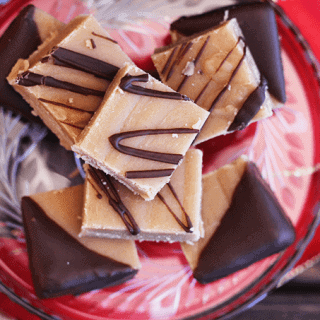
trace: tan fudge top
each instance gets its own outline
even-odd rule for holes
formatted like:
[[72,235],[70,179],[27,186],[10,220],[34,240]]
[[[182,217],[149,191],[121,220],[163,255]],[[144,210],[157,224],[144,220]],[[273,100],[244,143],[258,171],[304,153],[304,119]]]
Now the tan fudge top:
[[[181,95],[136,67],[127,64],[117,75],[108,89],[105,98],[100,107],[91,120],[89,124],[80,135],[77,142],[71,149],[77,153],[89,164],[111,175],[147,200],[151,200],[170,179],[171,174],[177,166],[195,138],[197,133],[207,118],[209,113],[190,101],[185,100]],[[141,131],[138,136],[129,137],[131,131]],[[152,96],[145,95],[144,89],[152,91]],[[123,149],[127,147],[132,148],[128,154]],[[174,95],[175,99],[169,99],[167,95]],[[139,92],[129,92],[131,88]],[[150,154],[156,158],[148,158]],[[155,92],[161,96],[155,97]],[[141,174],[148,174],[141,178]]]

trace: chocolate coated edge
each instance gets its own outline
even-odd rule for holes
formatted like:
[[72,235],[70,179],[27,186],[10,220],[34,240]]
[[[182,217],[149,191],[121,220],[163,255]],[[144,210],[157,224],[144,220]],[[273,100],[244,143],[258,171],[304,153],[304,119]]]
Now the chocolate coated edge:
[[198,15],[182,17],[172,23],[170,29],[184,35],[189,36],[217,26],[223,21],[226,9],[229,13],[228,19],[237,18],[238,22],[243,33],[249,48],[260,71],[268,80],[270,93],[274,95],[283,104],[286,100],[285,85],[278,33],[274,10],[267,2],[254,2],[228,6],[217,9]]
[[[105,257],[86,248],[48,217],[38,204],[29,197],[23,197],[21,203],[23,215],[23,219],[29,259],[29,265],[36,294],[40,298],[51,298],[69,294],[77,295],[95,289],[99,289],[104,287],[117,285],[131,279],[138,271],[125,264],[116,261],[110,258]],[[51,269],[50,258],[51,260],[50,251],[54,250],[61,259],[56,267],[60,268],[64,260],[68,261],[68,257],[64,257],[62,253],[66,252],[71,256],[75,255],[79,250],[81,257],[86,256],[88,259],[86,264],[91,263],[93,270],[76,270],[75,266],[69,272],[54,270],[51,273],[56,273],[57,279],[50,279],[50,275],[44,270],[44,276],[41,275],[41,265],[44,266],[49,263]],[[34,228],[30,224],[38,222],[36,228],[48,239],[36,238],[40,234],[34,235]],[[44,256],[40,256],[38,249],[43,246],[45,251],[47,243],[49,246]],[[89,279],[83,279],[83,273],[87,271]],[[78,279],[75,271],[79,272],[80,275]],[[57,248],[52,247],[57,242]],[[68,280],[75,283],[68,283]],[[78,263],[76,267],[81,267]],[[94,274],[95,279],[91,278]],[[66,275],[66,280],[63,279]]]
[[19,58],[26,59],[33,53],[42,42],[39,35],[37,26],[34,20],[34,13],[36,9],[33,5],[29,5],[20,11],[19,15],[13,20],[0,39],[0,105],[13,111],[34,122],[42,122],[39,117],[33,116],[31,112],[33,110],[30,106],[9,84],[6,79],[15,64]]
[[240,130],[244,129],[259,111],[265,99],[265,95],[267,88],[267,82],[263,75],[261,75],[261,80],[259,85],[249,96],[244,103],[229,127],[227,131],[231,131]]
[[295,238],[295,230],[270,188],[262,178],[256,166],[252,163],[248,163],[247,168],[243,176],[234,193],[231,204],[224,216],[218,228],[201,253],[199,259],[198,264],[194,272],[194,276],[200,283],[205,284],[224,277],[248,266],[262,259],[284,250],[294,242]]

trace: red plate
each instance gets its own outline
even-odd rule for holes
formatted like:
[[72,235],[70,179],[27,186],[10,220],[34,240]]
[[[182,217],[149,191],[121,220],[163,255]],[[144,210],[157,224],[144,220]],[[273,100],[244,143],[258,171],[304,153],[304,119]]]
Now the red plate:
[[[317,36],[320,16],[316,1],[305,2],[296,0],[294,6],[284,1],[279,4],[293,17],[296,24],[304,27],[305,36],[313,43],[313,51],[305,44],[295,28],[279,8],[279,30],[281,38],[288,101],[284,107],[275,111],[274,116],[249,127],[243,131],[217,138],[199,146],[204,152],[204,172],[211,171],[245,153],[258,164],[264,177],[268,181],[295,227],[297,234],[297,241],[283,253],[265,259],[247,268],[220,280],[207,285],[201,285],[196,282],[178,244],[153,243],[149,242],[137,243],[143,268],[135,278],[125,284],[112,288],[94,291],[76,297],[68,296],[55,299],[41,300],[36,298],[32,285],[23,233],[19,228],[8,229],[8,225],[3,223],[0,241],[0,290],[6,295],[0,295],[0,309],[18,319],[38,319],[28,312],[34,313],[46,320],[58,318],[79,320],[84,319],[108,320],[123,319],[190,319],[199,318],[210,319],[230,317],[260,301],[269,292],[301,270],[315,262],[320,253],[317,243],[320,238],[320,232],[315,232],[319,220],[320,160],[320,143],[319,139],[320,107],[318,67],[312,52],[320,56],[320,45],[313,41]],[[143,22],[140,26],[147,34],[114,29],[111,33],[140,67],[151,69],[150,55],[155,47],[165,43],[168,35],[168,21]],[[1,26],[0,34],[25,3],[32,3],[63,21],[68,21],[76,15],[88,11],[79,1],[31,1],[15,0],[0,8]],[[296,9],[300,14],[294,15]]]

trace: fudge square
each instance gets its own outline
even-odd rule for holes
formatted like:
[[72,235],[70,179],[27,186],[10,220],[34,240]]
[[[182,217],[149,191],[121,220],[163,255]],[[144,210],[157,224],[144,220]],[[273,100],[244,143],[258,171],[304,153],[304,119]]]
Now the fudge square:
[[281,58],[281,51],[275,11],[272,5],[267,1],[241,1],[241,3],[222,7],[197,15],[181,17],[170,25],[170,29],[171,37],[173,42],[184,36],[189,36],[211,28],[220,24],[225,21],[226,15],[228,19],[235,18],[240,26],[255,61],[260,71],[267,79],[271,96],[273,101],[278,106],[286,102],[285,83],[283,69]]
[[174,172],[168,184],[164,186],[153,200],[147,201],[134,193],[113,178],[98,170],[86,165],[86,177],[84,195],[84,203],[82,224],[80,236],[93,237],[119,238],[123,239],[176,242],[177,241],[197,241],[200,237],[202,229],[201,206],[202,151],[195,149],[189,149],[182,162]]
[[243,37],[242,33],[236,19],[231,19],[220,26],[196,36],[185,38],[170,46],[157,49],[152,57],[153,61],[162,81],[169,86],[180,93],[185,94],[200,106],[211,113],[203,128],[197,138],[195,145],[214,137],[244,128],[250,123],[272,115],[273,105],[268,92],[266,80],[261,76]]
[[205,284],[223,277],[246,267],[260,260],[283,250],[292,244],[295,239],[295,230],[275,196],[270,188],[261,176],[259,171],[253,162],[248,161],[244,155],[233,162],[203,176],[202,181],[203,191],[202,196],[202,215],[205,236],[193,245],[182,243],[182,249],[195,277],[200,283]]
[[110,286],[118,285],[134,277],[141,267],[135,244],[132,240],[83,238],[78,237],[81,225],[84,189],[82,185],[63,189],[39,193],[27,197],[23,197],[21,203],[31,274],[36,294],[40,298],[51,298],[69,294],[78,295],[88,291]]
[[183,158],[207,118],[209,113],[192,102],[187,97],[176,92],[133,65],[128,64],[120,70],[111,84],[101,105],[89,123],[79,136],[76,144],[71,149],[92,166],[116,178],[134,192],[140,194],[145,200],[152,200],[164,185],[169,182],[171,175]]
[[26,60],[19,60],[14,67],[8,77],[9,82],[13,87],[32,107],[34,111],[60,140],[61,145],[69,150],[74,143],[76,138],[86,125],[102,101],[107,87],[119,69],[127,62],[132,63],[129,57],[124,53],[120,47],[99,24],[91,15],[81,15],[72,20],[59,34],[40,48]]

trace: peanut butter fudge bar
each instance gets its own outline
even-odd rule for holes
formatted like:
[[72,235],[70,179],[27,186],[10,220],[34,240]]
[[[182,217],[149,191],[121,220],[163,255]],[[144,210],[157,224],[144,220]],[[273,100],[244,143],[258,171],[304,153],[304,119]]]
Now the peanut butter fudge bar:
[[20,11],[17,17],[13,20],[0,39],[0,105],[13,111],[32,121],[41,121],[31,113],[32,110],[30,106],[9,84],[6,79],[18,59],[27,59],[41,44],[55,35],[63,28],[64,24],[45,12],[37,8],[33,5],[28,5]]
[[267,88],[267,81],[260,74],[255,64],[236,20],[232,19],[221,25],[196,37],[187,38],[168,47],[161,48],[151,57],[160,75],[162,81],[180,93],[185,94],[203,108],[210,111],[210,115],[198,136],[195,144],[199,143],[219,135],[242,129],[252,122],[271,116],[273,107]]
[[61,33],[35,54],[27,60],[19,60],[8,77],[10,83],[34,109],[43,121],[58,137],[61,143],[65,148],[70,149],[76,138],[86,125],[101,102],[109,84],[119,69],[126,62],[132,63],[129,57],[122,51],[120,47],[98,23],[92,16],[81,15],[77,17],[70,22]]
[[255,1],[255,2],[226,6],[198,15],[182,17],[172,23],[170,27],[170,32],[174,42],[182,36],[190,36],[218,25],[227,19],[236,18],[244,35],[246,42],[261,73],[264,75],[268,82],[269,91],[274,98],[283,104],[286,100],[285,86],[279,39],[274,9],[267,1]]
[[195,241],[199,239],[202,226],[200,209],[201,203],[202,151],[191,148],[186,154],[182,162],[174,172],[168,184],[164,186],[154,199],[150,201],[146,201],[138,195],[133,194],[130,190],[113,178],[96,169],[88,166],[85,184],[85,195],[83,217],[80,236],[88,236],[157,241]]
[[36,294],[40,298],[51,298],[69,294],[77,295],[92,290],[120,284],[132,278],[141,267],[134,242],[129,240],[91,239],[79,238],[78,234],[80,230],[83,200],[83,185],[60,190],[36,194],[22,199],[22,211],[29,259],[29,263]]
[[182,248],[196,279],[201,283],[205,284],[223,277],[248,266],[257,261],[283,250],[293,243],[295,239],[295,230],[290,221],[287,217],[270,188],[262,178],[256,166],[241,156],[234,162],[203,176],[202,218],[203,218],[205,236],[192,246],[187,244],[182,244]]
[[136,67],[129,64],[120,70],[108,89],[104,100],[88,125],[79,136],[77,143],[71,148],[89,164],[113,176],[133,191],[139,194],[146,200],[152,200],[164,185],[169,181],[172,174],[180,162],[201,128],[209,113],[192,102],[185,96],[173,91],[173,90]]

